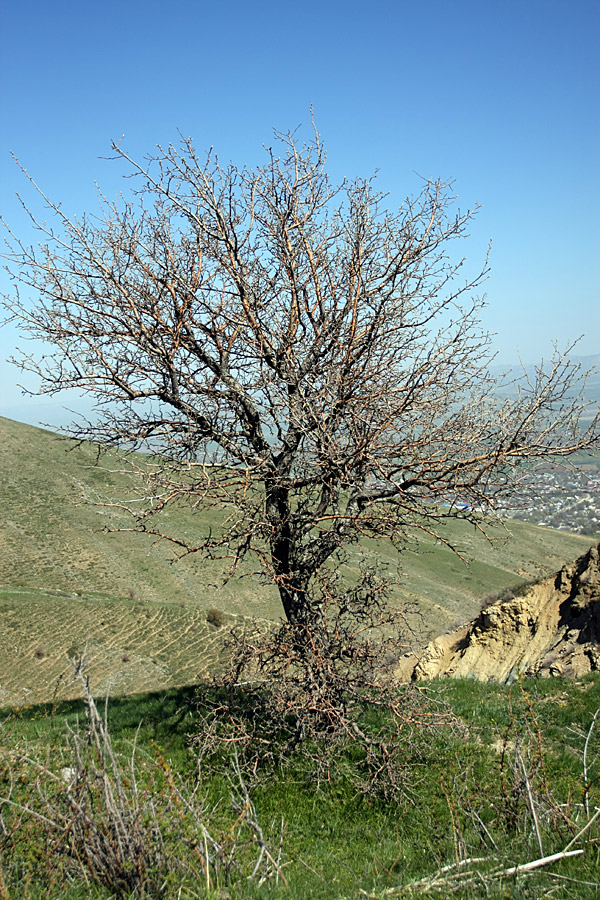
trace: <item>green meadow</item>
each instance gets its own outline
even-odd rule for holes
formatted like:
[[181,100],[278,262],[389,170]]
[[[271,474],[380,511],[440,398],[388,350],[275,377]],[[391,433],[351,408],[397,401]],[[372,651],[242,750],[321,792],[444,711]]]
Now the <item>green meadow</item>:
[[[119,783],[129,815],[122,816],[129,828],[140,826],[152,848],[161,834],[160,850],[144,871],[143,884],[130,891],[119,886],[119,869],[95,878],[81,846],[77,855],[69,841],[69,818],[74,803],[84,804],[86,788],[94,800],[87,806],[96,834],[112,835],[114,826],[97,782],[76,781],[69,806],[67,787],[58,775],[73,766],[73,732],[85,738],[85,708],[80,701],[28,706],[4,714],[0,732],[0,819],[1,897],[28,900],[65,900],[149,897],[282,900],[403,897],[520,898],[596,898],[600,876],[600,832],[595,814],[600,807],[600,737],[592,723],[600,704],[600,679],[591,675],[579,681],[526,681],[508,688],[469,681],[437,682],[420,698],[424,705],[444,712],[448,723],[431,729],[406,729],[403,780],[392,798],[363,788],[363,758],[348,746],[334,772],[319,775],[301,751],[276,764],[259,763],[239,777],[234,752],[200,760],[192,738],[204,724],[198,713],[198,700],[210,695],[210,686],[115,698],[108,704],[107,719],[112,751],[121,763],[121,774],[110,768],[111,789]],[[560,853],[579,851],[531,870],[514,868]],[[209,834],[214,852],[210,866],[202,864]],[[253,875],[263,845],[270,855]],[[260,828],[259,842],[244,814]],[[136,784],[138,807],[131,801]]]

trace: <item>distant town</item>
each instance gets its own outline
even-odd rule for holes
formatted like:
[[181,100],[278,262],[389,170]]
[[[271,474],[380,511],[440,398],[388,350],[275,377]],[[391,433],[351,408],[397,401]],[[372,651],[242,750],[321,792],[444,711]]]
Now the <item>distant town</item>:
[[570,465],[546,465],[538,467],[535,472],[524,476],[519,493],[510,506],[502,509],[502,514],[512,518],[582,534],[594,535],[600,531],[600,471],[597,464],[593,462],[588,464]]

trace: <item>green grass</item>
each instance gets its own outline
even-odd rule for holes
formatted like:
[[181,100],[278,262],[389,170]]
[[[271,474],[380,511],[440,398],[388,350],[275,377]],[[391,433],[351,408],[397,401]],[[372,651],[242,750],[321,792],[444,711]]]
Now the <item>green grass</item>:
[[[424,877],[455,861],[457,855],[487,858],[480,870],[526,862],[539,856],[523,780],[514,777],[514,748],[517,741],[531,781],[546,855],[564,848],[572,833],[559,809],[573,822],[582,820],[583,780],[581,758],[584,741],[595,711],[600,707],[600,677],[589,676],[575,683],[559,680],[527,681],[509,688],[468,681],[437,681],[432,687],[434,701],[453,710],[460,720],[454,727],[432,733],[415,733],[406,755],[407,777],[403,791],[392,800],[361,794],[356,785],[360,777],[360,758],[349,750],[344,764],[326,780],[318,781],[300,753],[279,766],[257,770],[250,793],[265,832],[275,838],[282,818],[285,824],[283,872],[289,885],[255,887],[241,875],[230,884],[215,885],[214,896],[330,900],[370,895],[383,898],[385,892]],[[109,723],[116,746],[127,752],[135,735],[143,766],[152,758],[184,781],[195,779],[197,769],[188,737],[198,728],[192,689],[118,698],[109,703]],[[593,898],[598,892],[582,883],[600,881],[600,828],[594,826],[583,843],[584,856],[561,862],[528,878],[507,877],[495,883],[483,877],[454,896],[474,898]],[[9,791],[8,748],[24,746],[29,756],[64,765],[64,729],[84,717],[81,703],[26,707],[4,717],[0,795]],[[42,855],[34,850],[42,843],[43,828],[31,824],[21,851],[28,861],[19,870],[8,853],[3,868],[9,897],[75,900],[83,895],[108,900],[109,890],[50,884]],[[201,788],[215,828],[232,827],[231,784],[219,769],[203,766]],[[589,750],[591,783],[589,799],[592,810],[600,803],[599,735],[593,732]],[[173,883],[162,896],[169,898],[205,897],[203,882]],[[13,796],[28,793],[26,767],[21,767]],[[419,891],[416,896],[447,897],[451,894]],[[560,881],[549,873],[574,881]]]

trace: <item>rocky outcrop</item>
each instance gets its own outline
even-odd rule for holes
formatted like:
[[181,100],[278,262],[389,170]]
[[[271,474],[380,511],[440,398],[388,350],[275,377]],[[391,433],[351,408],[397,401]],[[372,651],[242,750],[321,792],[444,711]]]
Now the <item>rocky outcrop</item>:
[[600,545],[592,548],[574,563],[563,567],[557,574],[523,589],[519,594],[487,606],[475,620],[431,642],[419,656],[405,657],[399,665],[398,676],[415,680],[429,679],[440,675],[509,682],[519,674],[563,675],[574,676],[600,669]]

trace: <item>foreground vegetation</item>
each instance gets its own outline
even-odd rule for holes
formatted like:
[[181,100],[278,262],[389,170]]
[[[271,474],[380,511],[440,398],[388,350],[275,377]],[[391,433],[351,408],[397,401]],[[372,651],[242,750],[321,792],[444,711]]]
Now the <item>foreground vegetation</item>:
[[[285,756],[260,752],[251,765],[223,743],[206,746],[206,709],[219,700],[210,687],[119,698],[109,702],[105,731],[104,707],[75,702],[6,710],[1,717],[0,898],[36,900],[157,896],[173,898],[221,897],[344,898],[367,896],[577,898],[596,897],[600,874],[600,731],[595,718],[600,702],[600,677],[589,676],[579,681],[528,680],[508,688],[468,681],[436,682],[424,692],[405,687],[406,702],[439,714],[436,728],[423,729],[405,722],[400,782],[392,792],[365,779],[365,760],[353,744],[334,748],[335,766],[315,765],[320,756],[304,744]],[[529,871],[511,869],[565,850],[582,852]],[[378,728],[372,712],[363,714],[363,727]]]

